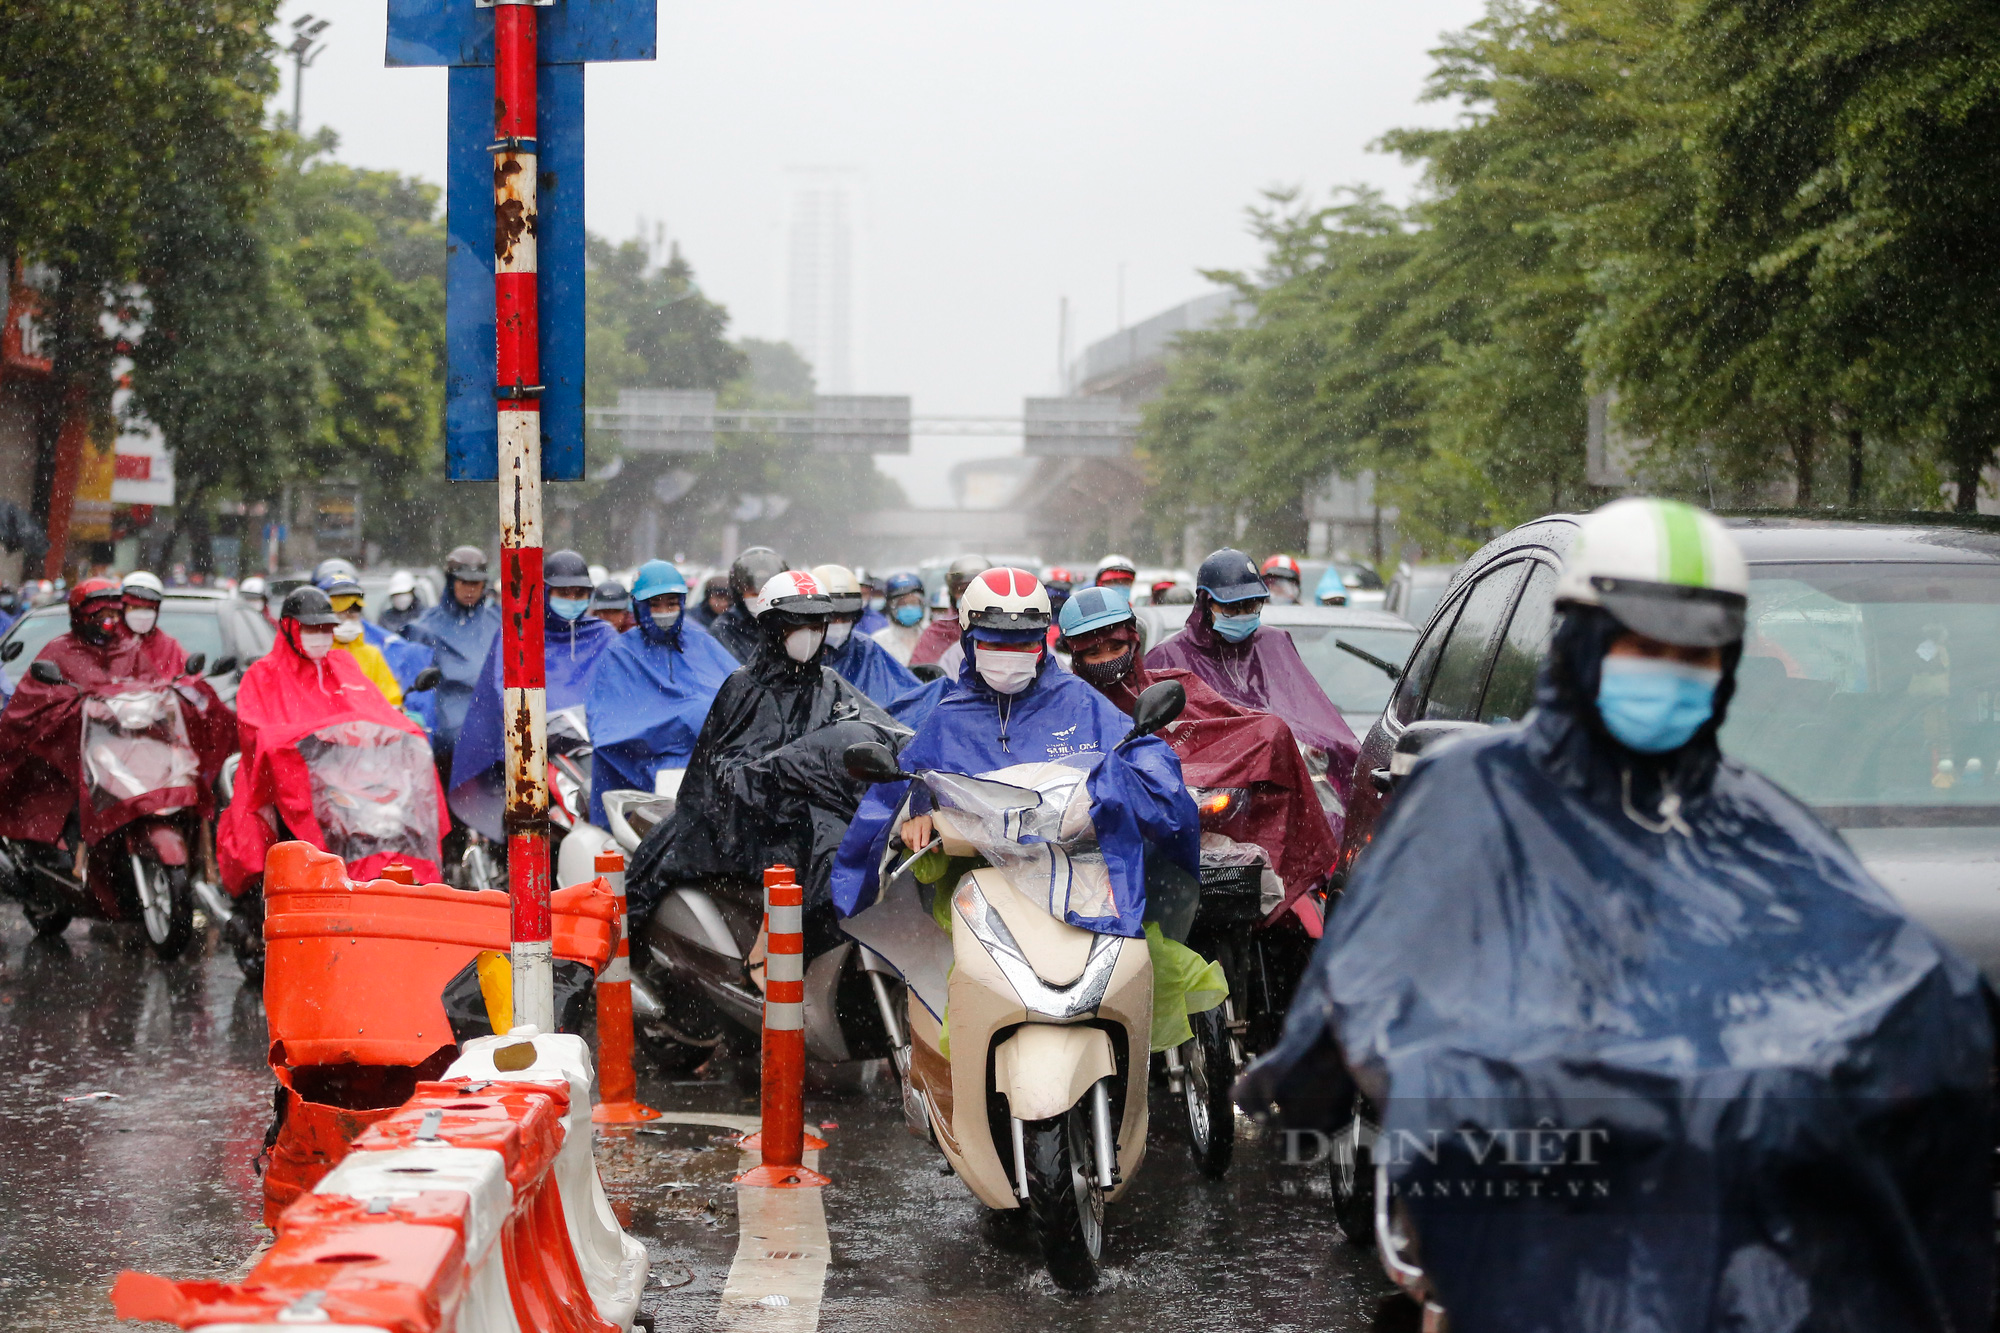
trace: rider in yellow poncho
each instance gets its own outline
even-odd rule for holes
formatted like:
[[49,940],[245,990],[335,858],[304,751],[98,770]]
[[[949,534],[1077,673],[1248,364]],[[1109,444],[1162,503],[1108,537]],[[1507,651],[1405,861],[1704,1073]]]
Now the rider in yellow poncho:
[[351,654],[366,676],[380,691],[391,706],[401,708],[403,696],[401,686],[380,649],[366,641],[363,635],[363,612],[364,590],[356,580],[339,575],[321,581],[322,591],[326,592],[339,621],[334,630],[336,650]]

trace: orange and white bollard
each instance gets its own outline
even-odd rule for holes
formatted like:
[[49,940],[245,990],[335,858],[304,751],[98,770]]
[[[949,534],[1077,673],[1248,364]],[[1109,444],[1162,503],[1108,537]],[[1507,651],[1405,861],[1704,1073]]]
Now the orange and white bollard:
[[802,1165],[805,1147],[825,1148],[825,1142],[804,1133],[803,1087],[805,1070],[803,892],[791,867],[775,866],[765,871],[766,933],[766,988],[762,1053],[761,1131],[743,1141],[743,1147],[761,1152],[762,1164],[738,1178],[737,1184],[786,1188],[827,1185],[829,1178]]
[[662,1114],[638,1100],[634,1064],[634,1034],[629,953],[629,920],[626,913],[625,864],[621,854],[609,851],[595,856],[594,870],[611,888],[619,904],[618,933],[613,958],[596,981],[600,1103],[591,1111],[594,1124],[628,1124],[649,1121]]

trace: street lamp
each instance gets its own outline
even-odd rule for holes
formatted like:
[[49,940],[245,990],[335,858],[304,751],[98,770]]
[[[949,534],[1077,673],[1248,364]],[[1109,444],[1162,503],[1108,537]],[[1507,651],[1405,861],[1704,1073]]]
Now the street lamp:
[[331,20],[317,19],[308,12],[291,23],[295,36],[286,50],[294,60],[295,68],[294,133],[302,135],[302,102],[303,72],[327,47],[317,39],[330,26]]

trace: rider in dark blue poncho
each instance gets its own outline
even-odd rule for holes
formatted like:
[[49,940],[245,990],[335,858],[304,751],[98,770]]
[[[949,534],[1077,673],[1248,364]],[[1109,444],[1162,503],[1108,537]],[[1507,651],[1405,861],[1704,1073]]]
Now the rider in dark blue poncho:
[[833,600],[834,614],[830,620],[822,663],[884,708],[921,684],[916,677],[862,629],[865,596],[855,573],[840,565],[821,565],[811,571],[814,578]]
[[612,642],[597,663],[587,691],[587,723],[593,746],[591,822],[607,827],[600,793],[622,789],[652,791],[657,770],[685,766],[718,689],[739,664],[683,612],[689,586],[678,570],[667,561],[653,560],[640,567],[631,593],[635,627]]
[[485,597],[488,578],[486,556],[476,548],[462,545],[445,558],[445,596],[402,632],[403,639],[431,650],[443,678],[436,689],[432,741],[441,765],[447,765],[501,623],[500,609]]
[[[1071,924],[1100,932],[1140,938],[1146,910],[1146,845],[1152,844],[1189,872],[1199,872],[1199,823],[1173,751],[1155,736],[1115,749],[1131,729],[1130,719],[1094,689],[1056,664],[1047,650],[1048,599],[1033,576],[1019,570],[992,569],[974,579],[960,605],[975,608],[963,637],[965,655],[956,689],[946,693],[900,755],[902,768],[977,775],[1020,764],[1080,754],[1100,756],[1089,779],[1092,820],[1112,879],[1115,916],[1071,920]],[[909,783],[875,785],[865,797],[838,852],[832,883],[835,907],[849,916],[872,903],[878,888],[877,871]],[[1036,611],[983,611],[988,600],[1006,608],[1027,601]]]
[[[1301,1129],[1340,1130],[1365,1095],[1374,1154],[1413,1237],[1428,1292],[1462,1333],[1768,1333],[1850,1329],[1929,1333],[1992,1328],[1991,1031],[1979,973],[1909,917],[1815,813],[1717,747],[1744,641],[1751,580],[1743,557],[1721,522],[1684,504],[1633,497],[1586,516],[1556,592],[1562,615],[1527,720],[1434,748],[1410,770],[1357,864],[1293,1001],[1280,1044],[1238,1082],[1238,1103]],[[1800,614],[1780,598],[1770,619]]]
[[[583,707],[592,668],[619,635],[608,623],[587,614],[592,581],[582,557],[574,551],[556,551],[547,556],[544,568],[545,591],[544,654],[546,713],[551,717],[562,710]],[[505,760],[502,726],[503,697],[501,647],[496,637],[459,734],[454,755],[449,799],[455,814],[490,838],[500,839],[498,787],[493,778]],[[476,799],[479,790],[490,790],[492,800]]]

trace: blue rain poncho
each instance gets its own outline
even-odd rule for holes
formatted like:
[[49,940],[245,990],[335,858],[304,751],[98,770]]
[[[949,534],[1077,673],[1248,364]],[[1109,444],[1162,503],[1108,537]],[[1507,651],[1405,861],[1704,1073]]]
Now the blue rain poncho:
[[620,789],[652,791],[657,770],[685,767],[717,691],[739,663],[683,612],[670,629],[659,628],[646,602],[634,599],[635,628],[617,637],[599,659],[587,690],[587,723],[593,746],[591,822],[608,828],[600,793]]
[[449,588],[445,597],[404,630],[402,638],[431,649],[443,679],[437,688],[433,742],[441,748],[455,744],[501,625],[501,610],[488,598],[471,608],[461,606]]
[[1733,683],[1726,673],[1715,717],[1691,743],[1664,756],[1640,756],[1611,740],[1594,707],[1603,651],[1620,627],[1588,607],[1566,615],[1527,721],[1432,750],[1405,779],[1356,867],[1293,1001],[1279,1046],[1244,1074],[1237,1100],[1297,1128],[1331,1131],[1346,1121],[1357,1085],[1381,1118],[1375,1155],[1414,1222],[1423,1267],[1456,1329],[1469,1333],[1788,1333],[1824,1329],[1940,1332],[1990,1328],[1994,1257],[1988,1112],[1992,1038],[1978,973],[1907,916],[1831,829],[1765,777],[1721,755],[1713,739]]
[[865,606],[854,630],[855,636],[871,636],[880,630],[889,626],[891,622],[887,616],[881,612]]
[[896,700],[921,684],[917,677],[874,640],[864,635],[858,627],[838,650],[827,650],[821,658],[822,664],[833,670],[876,703],[886,708]]
[[[457,740],[452,762],[451,805],[460,818],[473,823],[472,806],[461,793],[504,765],[501,641],[496,635]],[[571,622],[545,610],[544,623],[545,702],[547,715],[584,704],[591,670],[619,634],[607,623],[590,615]],[[477,825],[488,837],[500,837],[497,826],[482,818]]]
[[[1066,913],[1068,923],[1097,932],[1136,938],[1143,936],[1147,844],[1153,844],[1190,873],[1199,872],[1199,818],[1172,748],[1155,735],[1113,751],[1131,729],[1130,719],[1088,684],[1061,668],[1045,650],[1035,682],[1011,698],[992,691],[976,673],[976,655],[968,644],[956,688],[945,693],[901,754],[901,768],[978,775],[1022,764],[1076,755],[1096,757],[1088,781],[1092,821],[1110,875],[1115,914],[1089,917]],[[832,875],[833,902],[842,915],[851,915],[875,901],[880,863],[910,783],[900,782],[871,787],[841,844]]]
[[416,676],[434,663],[435,652],[427,646],[410,640],[373,622],[363,620],[363,640],[381,652],[403,693],[402,709],[433,732],[436,726],[436,690],[413,692],[411,686]]
[[899,723],[915,731],[921,728],[944,697],[956,688],[956,681],[947,677],[940,677],[921,684],[892,701],[887,707],[889,714]]

